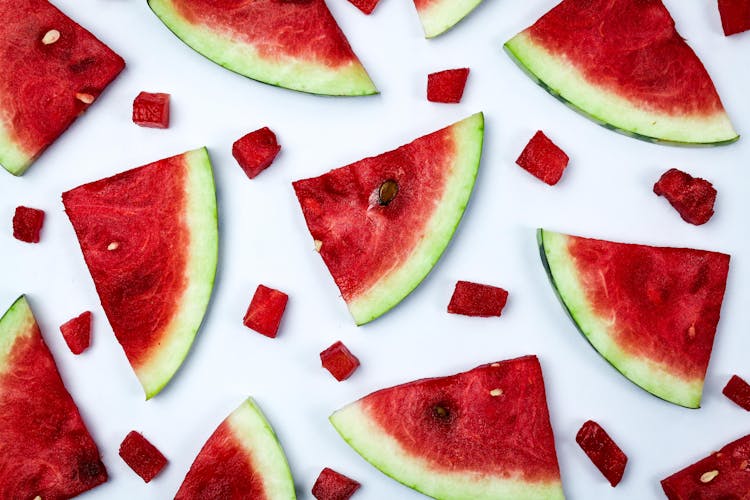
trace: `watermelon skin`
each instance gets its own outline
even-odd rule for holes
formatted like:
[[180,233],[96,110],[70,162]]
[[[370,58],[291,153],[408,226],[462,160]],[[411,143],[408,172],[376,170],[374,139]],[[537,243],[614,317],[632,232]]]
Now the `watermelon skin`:
[[225,68],[255,80],[277,86],[314,94],[353,96],[376,94],[377,90],[323,0],[290,1],[286,0],[258,0],[247,2],[204,0],[148,0],[149,5],[154,12],[174,34],[196,51]]
[[659,247],[611,242],[567,235],[540,229],[537,234],[543,264],[562,304],[583,335],[600,354],[628,379],[659,398],[689,408],[698,408],[718,322],[728,273],[730,256],[722,253],[690,249]]
[[285,455],[272,428],[252,398],[248,398],[220,424],[204,445],[192,465],[174,500],[221,499],[227,500],[258,499],[280,500],[296,498],[293,481]]
[[433,38],[438,36],[449,30],[476,8],[483,0],[413,0],[426,38]]
[[[123,69],[125,64],[122,58],[46,0],[22,0],[0,3],[0,51],[3,55],[0,74],[0,164],[13,175],[22,175],[33,162],[53,141],[59,137]],[[60,33],[56,41],[49,43],[56,37],[44,36],[53,29]]]
[[209,302],[215,276],[218,250],[218,233],[215,191],[211,164],[206,149],[202,148],[162,160],[78,187],[63,194],[63,204],[74,228],[103,307],[115,334],[149,399],[164,387],[180,366],[191,346]]
[[699,59],[675,29],[673,19],[660,0],[564,0],[531,26],[505,44],[506,51],[532,79],[569,106],[608,128],[639,139],[677,145],[718,145],[731,143],[738,139],[709,75]]
[[485,365],[453,376],[425,379],[377,391],[332,414],[329,420],[346,442],[375,467],[396,480],[427,495],[442,499],[564,499],[540,363],[534,355]]
[[0,457],[0,498],[11,499],[40,497],[46,500],[60,500],[74,497],[107,481],[107,473],[96,445],[89,433],[72,398],[67,391],[26,299],[22,295],[0,319],[0,442],[2,446]]
[[[394,307],[420,283],[433,267],[450,241],[468,203],[480,163],[484,128],[483,113],[477,113],[463,120],[392,151],[333,170],[319,177],[297,181],[293,185],[309,230],[357,325],[372,321]],[[384,205],[380,202],[379,191],[389,181],[396,182],[398,188],[393,200]],[[394,235],[398,235],[398,247],[394,245]]]

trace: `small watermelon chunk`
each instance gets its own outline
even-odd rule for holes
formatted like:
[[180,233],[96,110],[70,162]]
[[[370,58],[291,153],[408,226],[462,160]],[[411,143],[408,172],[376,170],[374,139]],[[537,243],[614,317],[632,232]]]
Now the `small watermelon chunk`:
[[559,182],[569,161],[568,155],[556,145],[541,131],[537,131],[522,152],[516,162],[520,166],[539,179],[549,185],[554,185]]
[[502,311],[506,303],[508,295],[507,291],[501,288],[493,286],[464,281],[458,281],[456,285],[448,307],[448,313],[482,317],[501,316]]
[[280,291],[259,284],[256,290],[243,320],[244,325],[270,338],[275,338],[288,301],[288,295]]
[[312,495],[318,500],[348,500],[361,486],[359,482],[351,479],[346,476],[326,467],[320,473],[312,489]]
[[480,4],[483,0],[413,0],[426,38],[433,38],[449,30],[466,16]]
[[703,499],[707,500],[740,499],[745,499],[750,491],[750,434],[724,446],[718,451],[661,481],[662,488],[669,500],[684,500]]
[[60,326],[60,330],[70,350],[76,355],[80,354],[90,346],[90,337],[92,318],[92,312],[86,311]]
[[610,483],[613,488],[621,481],[627,462],[627,457],[621,449],[611,438],[605,430],[596,422],[590,420],[585,422],[576,435],[576,441],[593,463],[600,471]]
[[743,379],[737,375],[733,375],[724,388],[722,392],[724,395],[739,406],[748,411],[750,411],[750,385]]
[[323,367],[329,371],[337,381],[342,381],[349,378],[360,365],[358,358],[352,354],[349,350],[341,341],[338,341],[320,353],[320,357]]
[[718,0],[718,5],[723,29],[725,36],[729,36],[735,34],[750,30],[750,0]]
[[264,127],[255,131],[249,133],[239,139],[233,144],[232,153],[242,169],[250,179],[254,178],[261,172],[271,165],[281,148],[274,133],[268,127]]
[[169,127],[170,115],[170,94],[164,93],[151,93],[143,91],[138,94],[133,103],[132,121],[137,124],[144,127],[157,128],[165,129]]
[[460,68],[458,69],[451,69],[429,74],[428,76],[427,95],[428,100],[432,102],[447,103],[460,103],[469,73],[469,68]]
[[366,15],[370,15],[373,11],[379,2],[379,0],[349,0],[350,2]]
[[664,173],[653,187],[654,193],[660,196],[664,196],[686,222],[696,225],[705,224],[714,214],[714,205],[717,192],[711,183],[704,179],[694,177],[689,174],[673,168]]
[[157,476],[168,463],[167,459],[157,448],[138,432],[134,431],[130,431],[122,442],[119,449],[119,454],[132,470],[142,478],[147,483]]
[[17,206],[12,222],[13,226],[13,234],[15,238],[21,241],[29,243],[38,243],[40,240],[40,233],[43,226],[45,215],[43,210],[21,206]]

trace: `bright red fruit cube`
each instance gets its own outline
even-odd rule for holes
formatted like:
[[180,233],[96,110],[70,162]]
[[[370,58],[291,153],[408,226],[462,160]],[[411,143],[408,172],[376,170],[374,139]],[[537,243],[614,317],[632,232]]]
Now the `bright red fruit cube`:
[[374,9],[380,0],[348,0],[361,11],[367,15],[371,14]]
[[156,93],[140,92],[133,102],[133,109],[132,118],[133,122],[143,127],[160,128],[169,128],[170,106],[169,108],[170,94],[162,93]]
[[522,152],[516,162],[520,166],[536,177],[549,185],[555,185],[560,180],[569,161],[568,155],[556,145],[541,131],[537,131]]
[[313,496],[318,500],[347,500],[361,487],[360,483],[349,478],[327,467],[322,470],[315,483],[312,489]]
[[13,220],[13,235],[18,240],[30,243],[38,243],[40,240],[40,232],[44,222],[45,212],[41,210],[22,206],[16,208]]
[[245,135],[233,144],[232,153],[235,158],[243,170],[250,179],[254,178],[271,164],[277,155],[281,148],[277,141],[275,134],[267,126]]
[[243,321],[244,325],[262,334],[271,338],[275,338],[288,300],[288,295],[275,289],[269,288],[261,284],[257,288],[246,313]]
[[151,481],[167,464],[167,460],[162,453],[139,433],[135,431],[131,431],[125,438],[121,444],[119,450],[119,455],[131,468],[135,472],[147,483]]
[[610,483],[613,488],[621,481],[627,462],[627,457],[619,447],[599,424],[590,420],[583,424],[576,437],[576,441],[590,459]]
[[714,205],[717,192],[711,183],[704,179],[694,177],[677,169],[673,168],[664,173],[654,186],[653,190],[655,194],[665,197],[685,221],[695,225],[705,224],[714,214]]
[[721,18],[722,25],[725,36],[728,36],[750,30],[750,0],[718,0],[718,6]]
[[507,301],[508,292],[501,288],[493,286],[464,281],[458,281],[456,285],[448,307],[449,313],[471,316],[485,317],[500,316]]
[[90,344],[90,338],[92,315],[91,311],[87,311],[61,325],[60,329],[65,340],[71,352],[77,355],[83,352]]
[[750,385],[745,380],[734,374],[722,391],[725,396],[745,410],[750,411]]
[[464,90],[469,73],[469,68],[454,69],[446,70],[434,73],[428,75],[427,96],[428,100],[432,102],[449,103],[457,103],[461,101]]
[[355,370],[359,367],[360,363],[357,357],[353,355],[341,341],[338,341],[320,353],[321,362],[323,367],[329,371],[338,381],[342,381],[350,377]]

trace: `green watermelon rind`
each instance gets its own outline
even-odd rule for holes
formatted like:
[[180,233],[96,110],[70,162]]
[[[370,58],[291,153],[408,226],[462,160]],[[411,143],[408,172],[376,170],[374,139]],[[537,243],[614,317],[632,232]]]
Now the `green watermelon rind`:
[[718,146],[732,143],[740,139],[724,110],[709,117],[677,117],[640,110],[631,102],[610,92],[591,84],[569,62],[550,53],[540,45],[534,42],[526,32],[521,32],[503,45],[505,50],[523,71],[550,94],[574,110],[607,128],[631,137],[649,142],[680,146]]
[[542,262],[554,290],[564,308],[580,332],[601,356],[630,381],[660,399],[688,408],[695,409],[700,407],[703,387],[703,379],[688,381],[671,373],[668,367],[646,359],[635,357],[623,351],[617,344],[609,331],[610,325],[607,320],[598,316],[589,303],[578,276],[573,259],[567,251],[567,235],[546,230],[539,228],[536,233]]
[[436,0],[423,10],[418,12],[421,24],[426,38],[433,38],[438,36],[449,30],[470,13],[483,1],[481,0]]
[[0,164],[10,173],[15,176],[19,176],[23,175],[33,162],[36,157],[24,151],[12,137],[4,124],[0,120]]
[[0,374],[5,373],[10,367],[10,362],[9,358],[12,350],[16,342],[20,337],[31,335],[32,328],[36,321],[28,303],[24,295],[18,297],[0,319]]
[[238,40],[233,41],[207,28],[194,25],[181,16],[172,4],[173,0],[148,0],[149,7],[175,35],[195,51],[223,67],[248,78],[275,86],[312,94],[339,96],[359,96],[377,94],[378,91],[364,68],[358,60],[338,68],[331,68],[327,66],[291,57],[282,62],[271,62],[259,56],[252,45]]

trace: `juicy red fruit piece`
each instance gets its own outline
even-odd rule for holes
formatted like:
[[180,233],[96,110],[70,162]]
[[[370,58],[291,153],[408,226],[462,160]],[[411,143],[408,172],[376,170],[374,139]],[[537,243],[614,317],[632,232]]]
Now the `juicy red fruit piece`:
[[313,496],[318,500],[347,500],[361,487],[360,483],[345,476],[327,467],[322,470],[315,483],[312,489]]
[[367,15],[371,14],[374,9],[379,2],[379,0],[349,0],[352,4],[365,14]]
[[277,155],[281,148],[277,141],[275,134],[267,126],[245,135],[233,144],[232,153],[235,158],[243,170],[250,179],[254,178],[271,164]]
[[464,90],[469,73],[469,68],[454,69],[446,70],[434,73],[428,75],[427,96],[428,100],[432,102],[449,103],[457,103],[461,101]]
[[549,185],[555,185],[560,180],[569,161],[568,155],[556,145],[541,131],[537,131],[522,152],[516,162],[520,166],[536,177]]
[[328,348],[320,353],[321,362],[323,367],[329,371],[338,381],[342,381],[350,377],[355,370],[359,367],[360,363],[357,357],[353,355],[341,341],[337,341]]
[[725,36],[728,36],[750,30],[750,0],[718,0],[718,6],[721,18],[722,25]]
[[696,225],[704,224],[715,214],[713,209],[717,193],[712,184],[704,179],[694,177],[677,169],[673,168],[664,173],[654,186],[654,193],[660,196],[664,196],[686,222]]
[[38,243],[40,240],[40,233],[43,225],[45,213],[41,210],[22,206],[16,208],[13,220],[13,235],[18,240],[30,243]]
[[151,481],[167,464],[167,460],[162,453],[139,433],[135,431],[131,431],[125,438],[121,444],[119,450],[119,454],[122,458],[131,468],[135,472],[147,483]]
[[90,336],[92,317],[91,311],[87,311],[61,325],[60,329],[65,340],[71,352],[77,355],[82,353],[90,344]]
[[737,375],[733,375],[723,390],[722,393],[728,398],[739,406],[748,411],[750,411],[750,385],[743,379]]
[[619,447],[599,424],[590,420],[583,424],[576,437],[576,441],[590,459],[610,483],[614,488],[619,483],[623,475],[627,462],[627,457]]
[[243,321],[244,325],[262,334],[271,338],[275,338],[288,300],[288,295],[275,289],[269,288],[261,284],[257,288],[246,313]]
[[170,109],[170,94],[162,93],[156,93],[140,92],[133,102],[133,109],[132,118],[133,122],[143,127],[158,128],[164,129],[169,127]]
[[456,285],[448,307],[449,313],[471,316],[485,317],[500,316],[507,301],[508,292],[501,288],[493,286],[464,281],[458,281]]

